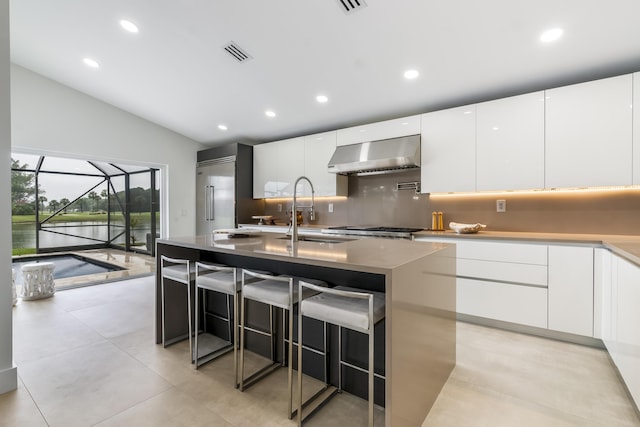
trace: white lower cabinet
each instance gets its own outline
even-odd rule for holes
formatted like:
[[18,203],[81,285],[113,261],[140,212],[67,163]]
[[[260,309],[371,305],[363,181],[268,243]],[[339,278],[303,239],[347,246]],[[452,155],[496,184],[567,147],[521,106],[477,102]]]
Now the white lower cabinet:
[[613,256],[611,285],[609,318],[611,323],[610,336],[604,340],[611,357],[624,380],[636,404],[640,404],[640,328],[640,309],[640,267],[616,256]]
[[542,328],[547,328],[547,288],[519,285],[462,278],[457,278],[457,311],[460,313],[492,319]]
[[593,336],[594,276],[594,249],[591,247],[549,246],[548,283],[549,300],[548,305],[549,316],[548,321],[548,329],[586,336]]
[[477,241],[463,241],[456,239],[423,239],[427,241],[436,241],[456,244],[457,308],[458,313],[547,329],[547,245]]
[[[536,327],[588,337],[599,337],[603,326],[599,321],[601,313],[600,307],[594,308],[594,304],[600,304],[606,297],[602,280],[594,281],[594,248],[585,246],[570,246],[512,242],[507,243],[492,241],[426,238],[425,241],[437,241],[456,244],[457,306],[458,313]],[[604,273],[597,271],[603,277]],[[597,325],[593,319],[598,319]]]

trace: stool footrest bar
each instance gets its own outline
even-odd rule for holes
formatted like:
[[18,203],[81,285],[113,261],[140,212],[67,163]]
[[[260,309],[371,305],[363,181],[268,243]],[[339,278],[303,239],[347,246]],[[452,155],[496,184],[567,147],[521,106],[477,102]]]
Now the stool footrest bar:
[[[302,404],[302,421],[304,421],[313,415],[322,407],[332,398],[339,393],[339,389],[336,386],[326,385],[303,403]],[[292,418],[297,416],[297,409],[292,412]]]
[[282,367],[282,363],[274,362],[273,363],[259,370],[253,374],[243,380],[242,386],[240,387],[241,391],[244,391],[251,386],[257,382],[261,379],[276,371],[277,369]]

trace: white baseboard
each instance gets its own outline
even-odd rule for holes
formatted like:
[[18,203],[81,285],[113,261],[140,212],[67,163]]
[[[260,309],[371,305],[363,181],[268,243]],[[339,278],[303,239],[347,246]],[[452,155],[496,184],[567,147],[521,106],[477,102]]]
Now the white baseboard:
[[17,368],[18,367],[14,366],[11,368],[0,370],[0,394],[2,394],[17,389]]

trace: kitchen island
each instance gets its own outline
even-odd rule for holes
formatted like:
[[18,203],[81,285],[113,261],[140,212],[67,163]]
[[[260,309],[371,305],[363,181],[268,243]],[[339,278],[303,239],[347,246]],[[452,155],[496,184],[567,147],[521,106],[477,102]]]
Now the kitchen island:
[[[456,345],[455,301],[456,297],[455,245],[436,243],[427,244],[395,239],[315,239],[311,241],[300,241],[293,245],[284,235],[275,233],[252,233],[246,238],[233,237],[223,234],[157,240],[157,257],[164,255],[226,264],[238,267],[265,270],[277,273],[322,279],[332,285],[345,285],[369,290],[386,292],[386,316],[381,330],[376,332],[376,358],[384,361],[376,385],[382,381],[380,391],[376,390],[376,402],[385,406],[385,424],[389,426],[420,426],[455,365]],[[186,335],[186,301],[186,290],[177,285],[166,290],[168,303],[166,333],[172,336]],[[156,343],[161,341],[160,282],[158,278],[157,294]],[[361,347],[358,337],[353,336],[354,343]]]

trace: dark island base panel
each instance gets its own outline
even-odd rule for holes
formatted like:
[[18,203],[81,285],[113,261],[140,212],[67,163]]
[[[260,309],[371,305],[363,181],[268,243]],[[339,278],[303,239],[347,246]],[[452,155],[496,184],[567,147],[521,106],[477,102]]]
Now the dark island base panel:
[[[166,245],[157,244],[157,257],[164,255],[172,257],[210,262],[289,275],[321,279],[332,285],[340,285],[384,292],[384,276],[375,274],[253,258]],[[168,341],[188,337],[186,286],[166,279],[165,288],[167,325],[166,332]],[[226,296],[215,292],[204,292],[208,312],[199,311],[199,322],[207,331],[224,339],[229,339],[228,325],[215,316],[226,316],[227,305]],[[368,362],[368,335],[353,331],[342,329],[342,352],[343,362],[366,369]],[[374,400],[377,405],[385,406],[385,381],[378,376],[384,376],[385,358],[385,320],[376,324],[374,355],[376,376],[374,387]],[[342,386],[345,391],[366,399],[368,379],[365,372],[342,365]],[[338,386],[339,359],[338,354],[338,326],[327,324],[328,357],[327,357],[329,381],[332,385]],[[247,326],[264,331],[269,330],[269,309],[267,305],[247,300]],[[314,319],[304,318],[304,345],[321,351],[323,344],[323,323]],[[320,380],[324,380],[324,357],[305,348],[303,352],[305,374]],[[269,338],[263,335],[246,331],[246,349],[268,358],[271,353]],[[287,356],[282,354],[282,311],[274,307],[274,325],[276,333],[276,360],[281,361]],[[157,279],[157,319],[156,342],[161,344],[160,287],[158,262]],[[297,307],[294,314],[294,369],[297,369]],[[192,306],[195,307],[195,288],[192,288]],[[233,320],[233,304],[230,300]]]

